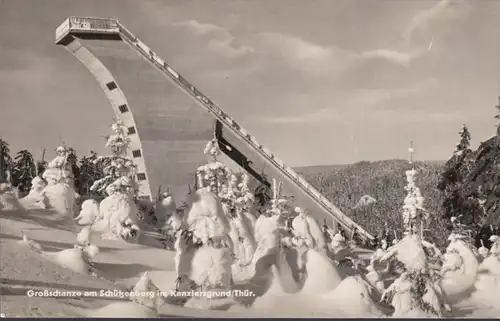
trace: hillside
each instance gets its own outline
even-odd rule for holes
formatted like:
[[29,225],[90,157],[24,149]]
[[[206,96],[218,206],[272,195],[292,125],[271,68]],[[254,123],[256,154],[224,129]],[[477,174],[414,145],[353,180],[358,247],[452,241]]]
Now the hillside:
[[323,173],[335,172],[340,170],[348,166],[350,166],[342,164],[337,164],[339,165],[319,165],[300,167],[295,167],[294,170],[302,174],[303,175],[309,175]]
[[[322,193],[356,222],[361,225],[375,236],[384,231],[386,225],[391,229],[398,231],[401,227],[401,208],[406,192],[404,188],[406,184],[405,171],[411,167],[406,160],[386,160],[370,162],[364,161],[349,165],[327,166],[314,166],[310,168],[298,168],[297,171],[301,174]],[[430,225],[431,233],[438,236],[439,243],[444,242],[446,222],[440,219],[442,210],[443,195],[437,188],[444,162],[438,161],[430,161],[426,162],[416,162],[415,167],[418,171],[417,182],[426,200],[425,205],[428,211],[433,214],[433,221]],[[363,195],[370,195],[378,201],[366,209],[357,210],[353,209]]]
[[485,202],[484,206],[490,217],[486,218],[486,224],[490,223],[498,225],[500,217],[500,207],[498,206],[500,199],[500,136],[495,136],[490,139],[482,143],[473,155],[473,165],[470,172],[465,178],[462,187],[465,197],[469,197],[486,196]]
[[[446,163],[440,187],[447,195],[447,201],[446,216],[460,216],[461,221],[466,224],[475,224],[480,226],[492,224],[497,226],[500,221],[500,207],[498,206],[500,198],[500,136],[495,136],[480,144],[481,145],[474,151],[467,149],[459,153],[455,153]],[[479,201],[479,200],[484,200],[484,213]]]

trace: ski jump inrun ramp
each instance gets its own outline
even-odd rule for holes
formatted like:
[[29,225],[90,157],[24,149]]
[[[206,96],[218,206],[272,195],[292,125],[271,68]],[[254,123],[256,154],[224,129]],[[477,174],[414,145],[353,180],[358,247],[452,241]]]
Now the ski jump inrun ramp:
[[355,223],[292,169],[280,160],[237,123],[140,40],[115,19],[80,17],[69,17],[56,29],[56,43],[63,46],[81,62],[93,75],[104,92],[115,114],[127,127],[132,141],[129,153],[138,167],[137,179],[139,186],[139,197],[153,200],[152,192],[160,186],[168,187],[175,197],[182,198],[186,192],[188,185],[194,183],[194,170],[208,161],[203,151],[207,142],[215,137],[219,140],[221,151],[248,173],[263,184],[270,185],[260,173],[264,170],[267,177],[273,177],[284,182],[284,193],[292,195],[300,206],[308,209],[319,222],[325,221],[334,228],[338,222],[349,232],[356,230],[364,239],[374,239],[371,235]]

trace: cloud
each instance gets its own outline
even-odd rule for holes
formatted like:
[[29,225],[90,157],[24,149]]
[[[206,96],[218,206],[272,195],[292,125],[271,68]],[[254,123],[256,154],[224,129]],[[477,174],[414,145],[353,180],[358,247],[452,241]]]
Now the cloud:
[[[220,81],[231,78],[238,88],[245,88],[247,93],[255,97],[250,101],[246,101],[238,104],[258,111],[251,115],[245,113],[244,118],[250,123],[290,124],[318,123],[338,120],[339,110],[344,110],[375,107],[385,102],[409,96],[431,87],[428,83],[422,84],[421,78],[401,83],[399,79],[402,75],[401,66],[407,67],[417,56],[421,55],[422,50],[405,53],[387,49],[362,51],[358,52],[333,45],[321,45],[296,36],[275,32],[262,32],[239,39],[244,44],[237,46],[235,37],[227,30],[213,24],[207,24],[192,20],[176,22],[175,26],[184,28],[198,39],[194,44],[203,47],[212,52],[222,54],[222,50],[217,52],[217,45],[225,49],[229,46],[235,57],[245,55],[246,59],[233,65],[230,59],[201,56],[195,61],[205,66],[202,75],[196,76],[200,83],[206,84],[202,91],[213,93],[213,97],[224,106],[231,106],[234,90],[221,90]],[[371,79],[380,83],[379,73],[396,73],[396,77],[374,89],[364,80]],[[195,54],[185,54],[186,63],[192,61],[193,55],[199,56],[199,50],[194,49]],[[345,87],[340,83],[353,76],[354,83]],[[236,116],[242,110],[235,110]],[[207,65],[207,61],[214,62]]]
[[409,25],[403,33],[403,37],[409,42],[417,32],[422,33],[428,32],[433,24],[439,21],[450,21],[458,19],[466,15],[468,11],[467,2],[462,0],[441,0],[430,8],[419,12],[413,17]]
[[431,39],[427,49],[413,49],[406,51],[400,51],[392,49],[384,49],[368,50],[359,54],[358,57],[361,59],[380,59],[392,63],[407,67],[415,60],[429,53],[432,47],[434,36],[437,32],[434,27],[437,22],[448,23],[465,16],[468,12],[469,8],[464,0],[441,0],[429,9],[421,11],[414,15],[403,33],[403,38],[410,47],[414,47],[415,42],[419,43],[421,39],[416,39],[415,35],[418,34],[428,41],[429,37]]
[[201,36],[206,35],[210,33],[223,34],[226,36],[229,34],[226,30],[220,27],[211,24],[207,24],[199,23],[198,21],[194,20],[186,20],[188,21],[183,21],[174,23],[173,25],[176,26],[184,27],[190,31],[195,35],[197,36]]
[[[219,26],[194,20],[173,23],[177,28],[182,28],[195,37],[179,37],[181,42],[188,42],[185,47],[178,50],[185,53],[176,61],[184,64],[188,78],[204,85],[202,91],[213,94],[213,98],[235,116],[245,119],[247,123],[286,124],[300,125],[330,122],[338,124],[346,119],[346,115],[363,113],[367,115],[386,114],[389,108],[391,114],[403,114],[410,109],[398,103],[403,100],[442,85],[435,80],[429,78],[427,62],[419,59],[432,54],[432,35],[424,42],[414,41],[408,50],[403,50],[405,43],[400,41],[381,49],[358,50],[343,48],[334,44],[311,41],[302,37],[279,32],[259,32],[251,34],[232,33]],[[239,108],[232,110],[235,92],[242,89],[253,99],[237,102]],[[249,109],[255,110],[250,114],[243,111]],[[221,81],[230,80],[221,87]],[[407,25],[415,23],[413,18]],[[195,69],[193,76],[188,74]]]
[[426,29],[431,22],[439,17],[446,9],[449,5],[451,1],[449,0],[441,0],[429,9],[420,12],[413,17],[410,24],[404,32],[404,36],[406,39],[410,39],[414,32],[422,29]]
[[196,37],[203,38],[207,49],[224,57],[233,59],[246,57],[250,57],[255,61],[260,61],[260,66],[267,66],[271,63],[276,64],[285,64],[287,68],[314,76],[325,77],[331,80],[339,77],[353,68],[368,61],[375,63],[383,61],[403,67],[407,67],[416,59],[427,53],[430,49],[425,50],[399,51],[391,49],[377,49],[358,52],[333,45],[321,45],[308,41],[296,36],[275,32],[262,32],[246,37],[243,44],[239,44],[235,37],[227,30],[214,24],[202,23],[195,20],[188,20],[174,23],[174,26],[182,27]]
[[[268,53],[272,53],[280,55],[292,68],[319,74],[344,72],[350,68],[366,61],[383,61],[404,67],[408,67],[413,61],[429,53],[432,47],[433,41],[431,36],[430,43],[426,43],[427,48],[415,48],[405,51],[389,48],[385,48],[362,51],[355,51],[342,48],[335,46],[324,46],[312,43],[298,37],[272,32],[265,32],[257,35],[259,42],[256,46]],[[398,44],[394,47],[400,47],[402,44]]]
[[174,26],[185,28],[195,36],[200,37],[212,37],[207,46],[209,50],[225,56],[228,58],[237,58],[242,57],[253,52],[254,48],[244,45],[239,45],[235,43],[235,37],[230,32],[223,28],[210,24],[204,24],[194,20],[188,20],[174,23]]
[[358,58],[365,59],[380,59],[407,67],[409,63],[420,55],[416,53],[406,52],[400,52],[392,50],[386,49],[379,49],[377,50],[372,50],[360,53]]
[[258,35],[261,40],[261,44],[270,48],[276,48],[280,53],[298,61],[304,61],[325,62],[332,58],[333,53],[331,49],[305,41],[299,38],[279,33],[265,32]]
[[214,52],[218,52],[230,58],[237,58],[242,57],[254,51],[253,48],[246,46],[241,46],[233,47],[231,43],[233,40],[211,40],[208,44],[208,48]]
[[401,52],[393,50],[385,49],[371,50],[363,52],[358,56],[362,59],[381,59],[397,64],[408,67],[413,60],[418,58],[422,56],[431,50],[432,46],[432,40],[426,50],[422,50],[406,52]]
[[309,42],[297,37],[280,33],[270,32],[266,32],[257,34],[256,39],[257,44],[255,45],[260,53],[268,54],[276,56],[283,60],[290,68],[318,75],[328,74],[330,77],[339,74],[347,69],[353,60],[352,52],[335,46],[323,46]]
[[305,106],[298,113],[292,114],[284,114],[277,116],[264,119],[254,120],[271,124],[314,124],[326,122],[330,123],[346,121],[347,117],[363,114],[364,116],[371,115],[383,114],[388,112],[394,114],[405,114],[409,111],[405,108],[404,111],[385,108],[377,108],[381,105],[390,101],[406,98],[437,87],[439,82],[435,79],[429,79],[411,86],[398,88],[389,88],[371,89],[361,88],[340,96],[342,97],[334,101],[328,102],[328,96],[323,92],[323,99],[318,99],[318,105],[308,108]]
[[271,62],[274,64],[284,64],[290,69],[316,75],[327,75],[337,74],[346,69],[350,62],[355,60],[354,55],[350,52],[341,48],[324,46],[312,43],[298,37],[276,32],[261,32],[254,35],[247,36],[244,40],[244,44],[239,41],[227,30],[221,27],[211,24],[201,23],[195,20],[188,20],[174,23],[173,25],[184,29],[193,35],[203,40],[207,49],[214,53],[217,53],[227,58],[237,58],[250,57],[255,61],[260,61],[261,65],[264,66]]

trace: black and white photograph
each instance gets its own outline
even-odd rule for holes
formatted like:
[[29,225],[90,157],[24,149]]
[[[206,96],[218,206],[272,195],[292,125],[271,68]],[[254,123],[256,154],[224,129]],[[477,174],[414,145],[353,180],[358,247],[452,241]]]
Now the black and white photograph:
[[500,318],[500,0],[0,0],[0,317],[147,318]]

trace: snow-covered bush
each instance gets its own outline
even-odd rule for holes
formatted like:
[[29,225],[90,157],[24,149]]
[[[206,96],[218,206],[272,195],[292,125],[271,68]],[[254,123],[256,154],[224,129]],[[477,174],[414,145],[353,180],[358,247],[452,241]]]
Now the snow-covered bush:
[[134,201],[135,192],[136,190],[133,178],[127,177],[120,177],[106,187],[106,192],[109,196],[102,200],[99,207],[99,220],[94,222],[99,225],[99,221],[105,222],[113,237],[117,237],[129,240],[131,239],[137,240],[140,234],[140,230],[136,223],[141,219],[139,214],[139,210]]
[[221,202],[217,195],[209,190],[203,188],[189,193],[187,198],[188,208],[183,218],[182,228],[187,231],[191,232],[193,237],[198,241],[204,244],[212,242],[218,243],[227,241],[228,236],[227,234],[230,229],[228,218],[224,212]]
[[491,249],[486,253],[484,255],[484,259],[480,266],[478,270],[479,274],[488,274],[496,277],[496,281],[500,287],[500,236],[494,235],[489,238],[492,243]]
[[303,241],[306,247],[310,249],[314,249],[318,251],[327,251],[327,245],[323,234],[320,226],[316,220],[310,215],[308,211],[299,207],[296,207],[294,212],[298,214],[293,220],[292,225],[294,237]]
[[154,210],[154,217],[156,221],[151,222],[161,227],[164,225],[173,214],[177,212],[177,205],[175,200],[173,196],[170,192],[168,188],[166,192],[161,192],[161,185],[158,191],[158,195],[155,203]]
[[220,196],[224,211],[229,218],[230,227],[230,236],[233,242],[235,255],[239,264],[246,264],[250,262],[256,247],[254,231],[255,219],[252,212],[254,205],[254,196],[248,186],[249,177],[245,174],[239,175],[232,174],[227,187],[222,191]]
[[450,220],[452,227],[452,234],[464,236],[461,238],[467,242],[469,246],[473,247],[472,230],[466,225],[461,223],[460,219],[460,215],[457,219],[457,217],[451,217]]
[[491,235],[490,239],[493,243],[493,244],[490,250],[490,254],[497,257],[497,259],[499,259],[500,261],[500,236],[496,235],[492,236]]
[[273,196],[271,200],[271,205],[266,212],[259,216],[255,224],[255,237],[257,244],[257,248],[254,255],[254,262],[261,257],[267,254],[271,251],[277,250],[281,244],[282,232],[285,228],[284,223],[284,215],[288,214],[287,203],[287,199],[283,198],[281,192],[283,184],[273,179]]
[[31,188],[27,196],[20,199],[20,203],[25,209],[40,208],[45,208],[45,200],[42,194],[43,191],[47,185],[46,181],[39,176],[35,176],[31,182]]
[[21,206],[13,188],[10,184],[6,183],[0,183],[0,211],[15,210],[17,210],[21,208]]
[[68,180],[73,179],[73,175],[71,165],[68,161],[69,151],[64,145],[60,146],[56,149],[57,156],[52,160],[48,163],[47,167],[41,176],[47,181],[48,185],[53,185],[63,181],[68,182]]

